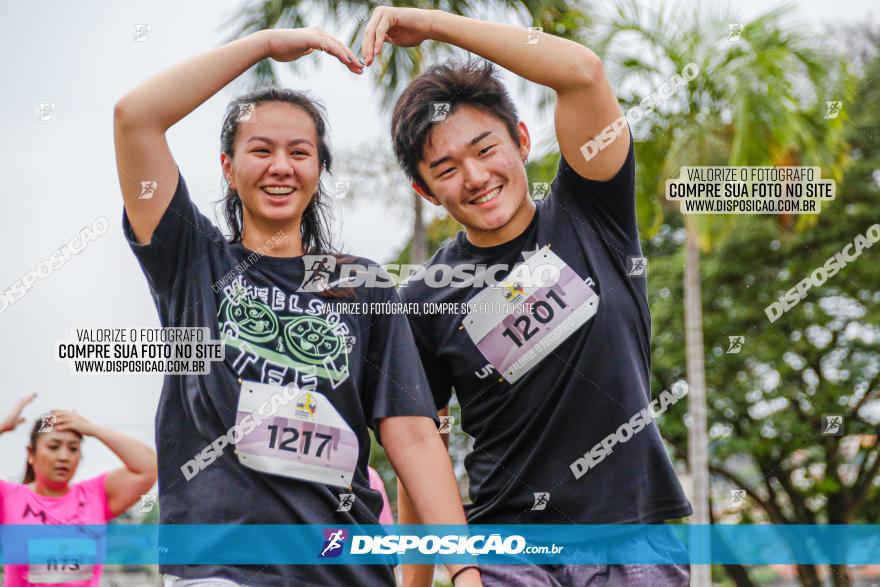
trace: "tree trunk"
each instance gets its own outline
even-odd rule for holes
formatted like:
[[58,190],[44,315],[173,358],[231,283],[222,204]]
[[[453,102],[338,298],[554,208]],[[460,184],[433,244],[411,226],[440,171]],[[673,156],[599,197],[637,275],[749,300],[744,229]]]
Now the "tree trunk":
[[757,587],[750,578],[746,569],[743,565],[735,564],[725,564],[723,567],[729,578],[734,582],[737,587]]
[[853,583],[851,578],[848,574],[847,565],[830,565],[832,583],[833,587],[852,587]]
[[802,587],[822,587],[822,584],[819,578],[817,565],[796,565],[797,573],[801,581]]
[[[729,579],[733,581],[736,587],[758,587],[751,579],[745,566],[744,565],[731,563],[721,565]],[[709,506],[708,510],[710,523],[715,524],[716,520],[713,513],[711,494],[709,497]],[[718,548],[725,557],[730,553],[723,541]]]
[[[695,220],[690,216],[685,216],[686,233],[685,250],[685,281],[684,286],[686,365],[689,389],[688,398],[688,410],[692,421],[688,431],[688,460],[692,484],[691,499],[694,512],[688,521],[692,524],[709,524],[709,491],[707,413],[705,387],[703,332],[702,324],[699,239]],[[711,565],[692,565],[692,587],[711,587]]]
[[427,235],[424,223],[423,214],[423,201],[422,197],[413,191],[413,213],[414,217],[413,224],[413,230],[410,248],[410,256],[409,263],[419,265],[427,261],[428,257],[427,250]]

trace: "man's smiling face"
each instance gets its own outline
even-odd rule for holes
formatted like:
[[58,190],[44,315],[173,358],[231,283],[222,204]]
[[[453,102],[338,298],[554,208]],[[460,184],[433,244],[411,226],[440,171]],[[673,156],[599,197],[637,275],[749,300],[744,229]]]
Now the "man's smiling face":
[[[532,206],[528,198],[527,176],[523,162],[528,155],[530,143],[527,130],[523,122],[518,125],[520,144],[515,143],[502,120],[472,106],[462,105],[455,109],[445,120],[434,125],[426,139],[418,169],[431,193],[419,192],[434,203],[442,205],[452,217],[467,228],[469,236],[496,232],[500,235],[512,224],[519,226],[525,218],[531,219]],[[499,242],[518,236],[505,235]]]

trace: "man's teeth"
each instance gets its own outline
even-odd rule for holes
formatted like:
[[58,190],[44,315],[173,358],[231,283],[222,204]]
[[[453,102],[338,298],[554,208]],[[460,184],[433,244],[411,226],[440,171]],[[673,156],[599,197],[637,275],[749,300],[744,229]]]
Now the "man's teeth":
[[272,195],[286,195],[292,193],[294,190],[290,187],[279,187],[263,186],[262,190]]
[[501,187],[499,186],[487,194],[473,201],[472,203],[477,204],[481,204],[489,201],[499,194]]

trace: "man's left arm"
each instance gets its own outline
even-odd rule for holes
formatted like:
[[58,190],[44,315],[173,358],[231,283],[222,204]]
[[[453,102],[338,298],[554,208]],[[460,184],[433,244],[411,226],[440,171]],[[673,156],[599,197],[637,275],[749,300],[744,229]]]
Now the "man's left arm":
[[[529,30],[523,27],[474,19],[437,10],[380,7],[376,9],[365,32],[364,53],[369,65],[378,53],[384,40],[402,46],[414,46],[427,38],[448,43],[476,54],[530,81],[549,87],[556,92],[555,130],[561,153],[576,173],[588,179],[603,181],[613,178],[626,160],[630,144],[629,129],[600,59],[592,50],[575,42],[542,32],[529,43]],[[593,139],[604,148],[588,148],[589,157],[582,154],[581,147]]]

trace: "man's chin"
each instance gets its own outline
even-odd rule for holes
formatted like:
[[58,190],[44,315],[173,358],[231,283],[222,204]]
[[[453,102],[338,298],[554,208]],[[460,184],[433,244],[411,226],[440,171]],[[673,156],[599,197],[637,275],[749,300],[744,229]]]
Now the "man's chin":
[[475,219],[471,227],[482,232],[491,232],[502,229],[510,222],[513,217],[513,213],[502,214],[494,213],[492,214],[487,214]]

